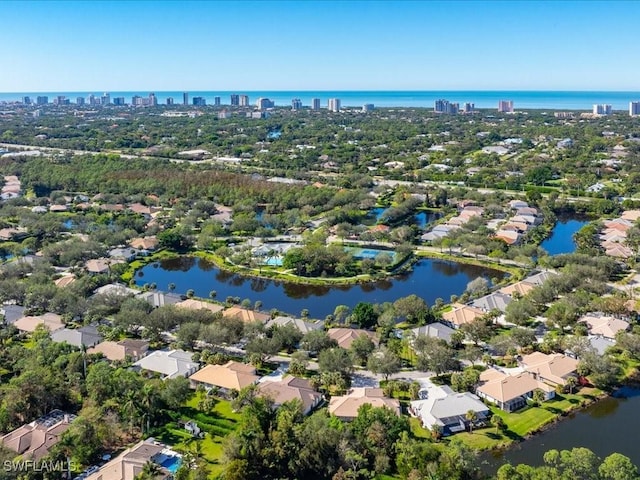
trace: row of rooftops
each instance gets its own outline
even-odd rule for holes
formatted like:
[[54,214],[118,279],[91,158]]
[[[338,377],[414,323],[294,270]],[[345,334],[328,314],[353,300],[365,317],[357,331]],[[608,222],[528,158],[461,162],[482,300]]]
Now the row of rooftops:
[[634,226],[640,217],[640,210],[627,210],[619,217],[613,220],[608,220],[603,222],[605,228],[600,232],[599,239],[602,247],[605,251],[606,255],[617,258],[626,259],[633,257],[635,255],[633,250],[626,245],[627,231]]

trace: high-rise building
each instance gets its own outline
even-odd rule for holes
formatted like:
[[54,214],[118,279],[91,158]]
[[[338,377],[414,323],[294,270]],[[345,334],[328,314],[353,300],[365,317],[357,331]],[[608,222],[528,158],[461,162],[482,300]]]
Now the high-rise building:
[[249,97],[246,95],[239,95],[239,106],[245,106],[243,107],[249,106]]
[[157,98],[154,93],[150,93],[148,97],[148,104],[151,106],[157,106]]
[[166,101],[166,105],[173,105],[174,103],[174,101],[172,97],[167,97]]
[[37,96],[36,100],[36,104],[39,105],[47,105],[48,103],[48,96]]
[[22,103],[25,105],[31,105],[31,100],[29,96],[24,96],[22,99]]
[[292,99],[292,110],[301,110],[302,108],[302,102],[300,99],[296,98]]
[[503,113],[513,113],[514,111],[513,101],[509,100],[500,100],[498,103],[498,112]]
[[77,97],[76,100],[76,104],[79,106],[83,106],[85,103],[85,98],[83,97]]
[[454,115],[458,113],[459,109],[459,103],[452,103],[447,100],[443,99],[435,100],[434,107],[434,112],[436,113]]
[[203,97],[193,97],[193,101],[192,101],[194,106],[206,106],[206,99]]
[[126,105],[125,98],[123,97],[115,97],[113,100],[113,105],[118,106],[124,106]]
[[474,103],[465,102],[463,108],[463,113],[472,113],[475,111],[475,107]]
[[189,94],[188,92],[184,92],[183,95],[183,105],[189,105]]
[[364,104],[362,108],[362,111],[365,112],[369,112],[374,110],[374,104],[368,103],[370,104]]
[[111,103],[110,94],[105,92],[101,98],[101,105],[110,105]]
[[612,106],[609,104],[595,104],[594,103],[592,112],[594,116],[595,115],[602,116],[611,115],[612,111]]
[[328,100],[328,109],[333,112],[339,112],[341,107],[341,103],[340,99],[334,98],[332,98]]
[[320,110],[321,106],[321,101],[319,98],[315,98],[313,99],[312,100],[312,104],[311,109],[314,110]]
[[256,106],[259,110],[263,110],[274,107],[274,102],[267,98],[262,98],[262,97],[257,100]]
[[239,95],[237,94],[231,94],[230,98],[230,102],[231,106],[239,106]]
[[629,103],[629,115],[632,116],[640,116],[640,101],[637,101],[633,102],[633,101]]
[[221,104],[221,98],[220,96],[216,96],[215,98],[214,96],[214,106],[220,106]]
[[92,94],[90,94],[88,98],[88,101],[89,105],[93,106],[101,104],[100,103],[100,98],[99,98]]
[[145,99],[143,97],[136,95],[134,96],[133,96],[131,101],[131,105],[135,106],[139,106],[144,105],[144,101]]
[[67,96],[59,95],[54,100],[54,104],[59,106],[68,105],[70,104],[70,101],[65,97]]

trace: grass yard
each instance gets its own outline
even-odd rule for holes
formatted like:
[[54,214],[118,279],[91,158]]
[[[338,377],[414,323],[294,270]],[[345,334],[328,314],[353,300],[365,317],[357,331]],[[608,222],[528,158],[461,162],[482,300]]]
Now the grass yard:
[[[172,446],[178,451],[191,453],[195,456],[199,456],[208,464],[211,477],[215,477],[221,473],[223,469],[221,462],[223,454],[223,444],[224,438],[236,429],[240,416],[232,411],[230,402],[225,400],[217,400],[214,406],[210,412],[204,412],[199,407],[199,395],[195,394],[176,414],[174,418],[156,433],[155,437],[162,442]],[[207,433],[203,439],[195,439],[177,423],[181,420],[195,420],[202,431]]]
[[505,412],[495,407],[490,407],[493,414],[501,417],[507,427],[502,431],[496,432],[495,427],[489,426],[475,430],[471,433],[465,431],[454,436],[459,438],[467,445],[478,450],[483,450],[506,447],[513,442],[522,440],[526,436],[536,432],[546,425],[556,420],[565,413],[594,401],[602,392],[593,388],[582,388],[579,394],[557,394],[555,398],[537,407],[530,406],[515,412]]
[[433,439],[432,438],[431,432],[423,427],[419,419],[413,417],[409,417],[409,423],[411,432],[415,438]]

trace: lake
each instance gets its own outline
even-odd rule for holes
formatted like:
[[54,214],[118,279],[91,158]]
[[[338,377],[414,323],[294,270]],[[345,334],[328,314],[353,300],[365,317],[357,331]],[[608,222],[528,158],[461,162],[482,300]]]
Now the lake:
[[536,466],[543,465],[543,454],[550,449],[570,449],[576,447],[586,447],[602,458],[616,452],[628,456],[635,465],[640,465],[640,450],[634,440],[637,436],[640,429],[640,417],[637,413],[640,409],[640,390],[626,387],[616,392],[615,396],[604,399],[575,414],[563,419],[553,427],[503,452],[495,452],[490,455],[484,455],[483,459],[487,462],[483,465],[483,470],[490,474],[495,473],[499,466],[507,462],[515,465],[523,463]]
[[336,306],[343,304],[353,308],[360,301],[374,303],[393,302],[399,298],[414,294],[421,297],[431,306],[438,297],[448,302],[452,294],[461,295],[469,282],[480,276],[487,278],[504,278],[504,272],[483,267],[433,259],[423,259],[414,264],[412,270],[391,278],[357,285],[325,286],[298,284],[239,275],[221,270],[211,263],[199,258],[186,256],[152,263],[136,272],[135,281],[138,286],[154,282],[159,290],[166,290],[170,282],[175,284],[177,293],[185,293],[192,288],[197,296],[207,298],[213,289],[217,292],[216,299],[223,301],[229,296],[254,301],[260,300],[265,310],[276,309],[297,316],[303,309],[307,309],[311,317],[322,319],[333,312]]
[[557,222],[552,231],[550,236],[541,243],[541,247],[551,255],[557,255],[561,254],[574,253],[577,248],[572,236],[590,221],[584,217],[564,216],[559,216]]

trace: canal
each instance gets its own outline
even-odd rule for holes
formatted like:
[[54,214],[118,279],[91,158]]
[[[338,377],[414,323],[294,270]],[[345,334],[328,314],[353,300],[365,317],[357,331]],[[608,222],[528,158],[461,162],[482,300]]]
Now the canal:
[[216,299],[224,301],[228,296],[262,302],[262,308],[268,310],[273,308],[297,316],[303,309],[307,309],[311,317],[322,319],[333,312],[337,305],[346,305],[353,308],[360,301],[374,303],[393,302],[399,298],[414,294],[421,297],[431,306],[438,297],[448,302],[452,294],[460,295],[464,292],[468,283],[478,277],[503,279],[506,274],[501,271],[478,266],[431,259],[421,260],[414,264],[412,270],[387,279],[355,285],[326,286],[299,284],[245,276],[221,270],[211,263],[199,258],[186,256],[180,258],[164,260],[147,265],[136,273],[135,280],[137,285],[156,283],[158,290],[166,290],[170,283],[175,284],[177,293],[185,293],[192,288],[197,296],[207,298],[210,292],[216,290]]
[[602,458],[616,452],[626,455],[636,465],[640,465],[640,450],[635,442],[640,430],[640,390],[626,387],[621,389],[613,396],[599,401],[583,410],[563,419],[547,430],[530,438],[503,452],[494,452],[482,456],[482,469],[489,474],[494,474],[503,463],[526,464],[537,466],[543,465],[543,456],[546,451],[553,449],[562,450],[577,447],[586,447]]

